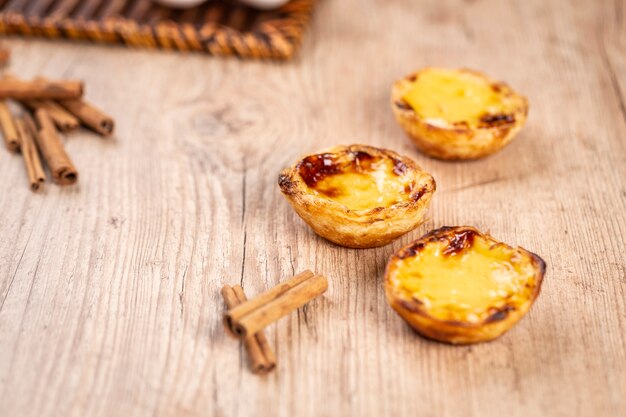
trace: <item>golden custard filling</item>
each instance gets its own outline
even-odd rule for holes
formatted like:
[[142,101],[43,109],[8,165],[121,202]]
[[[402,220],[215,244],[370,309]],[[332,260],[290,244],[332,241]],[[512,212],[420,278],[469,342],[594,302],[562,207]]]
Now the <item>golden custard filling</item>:
[[472,128],[478,127],[495,116],[501,118],[511,113],[511,105],[506,97],[495,87],[484,79],[472,73],[456,70],[434,69],[427,69],[420,72],[415,80],[407,90],[403,98],[420,117],[433,123],[443,125],[465,123]]
[[507,305],[518,305],[530,299],[535,283],[535,270],[532,261],[515,250],[503,244],[493,244],[480,236],[474,235],[470,244],[465,243],[460,250],[445,239],[427,243],[414,255],[401,260],[392,279],[396,287],[421,304],[428,314],[437,319],[478,323],[497,311]]
[[329,154],[312,155],[301,162],[299,172],[311,192],[319,196],[336,202],[354,211],[373,209],[379,207],[388,207],[406,200],[413,189],[414,183],[406,174],[407,167],[401,162],[386,158],[375,157],[363,152],[350,153],[346,156],[337,156]]

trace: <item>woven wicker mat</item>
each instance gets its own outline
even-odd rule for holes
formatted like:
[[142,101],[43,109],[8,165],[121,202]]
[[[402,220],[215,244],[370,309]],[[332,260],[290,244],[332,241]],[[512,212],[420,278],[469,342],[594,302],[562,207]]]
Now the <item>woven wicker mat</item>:
[[97,42],[122,43],[130,46],[202,51],[214,55],[238,55],[243,57],[289,59],[297,49],[311,13],[314,0],[293,0],[279,9],[268,11],[259,11],[228,0],[209,1],[195,8],[184,10],[174,10],[159,5],[149,0],[0,0],[0,33],[56,38],[60,37]]

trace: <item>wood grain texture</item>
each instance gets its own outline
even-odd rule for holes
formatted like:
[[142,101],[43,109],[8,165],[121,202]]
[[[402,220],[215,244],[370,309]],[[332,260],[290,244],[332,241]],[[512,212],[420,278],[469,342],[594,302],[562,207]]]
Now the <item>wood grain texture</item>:
[[[510,1],[489,0],[428,2],[343,0],[321,1],[299,57],[291,63],[276,64],[55,42],[12,39],[13,71],[23,77],[77,78],[86,80],[86,98],[116,116],[116,137],[104,140],[86,131],[68,135],[67,150],[81,173],[81,183],[68,189],[50,185],[40,194],[30,193],[19,155],[0,150],[0,416],[7,416],[491,416],[618,416],[626,410],[626,184],[626,13],[623,1]],[[495,238],[538,252],[549,265],[542,293],[527,317],[498,341],[467,347],[453,347],[422,340],[385,304],[381,276],[390,253],[433,227],[467,224],[492,233]],[[411,156],[434,175],[438,184],[427,224],[384,248],[354,251],[335,246],[314,235],[283,200],[276,185],[277,173],[300,155],[327,146],[357,142],[387,147]],[[420,156],[395,122],[388,103],[392,80],[425,65],[469,66],[506,81],[530,99],[530,119],[518,138],[501,153],[477,162],[445,163]],[[248,371],[242,348],[222,330],[221,285],[242,283],[250,298],[298,271],[309,268],[330,278],[327,294],[266,330],[279,362],[277,371],[261,378]]]

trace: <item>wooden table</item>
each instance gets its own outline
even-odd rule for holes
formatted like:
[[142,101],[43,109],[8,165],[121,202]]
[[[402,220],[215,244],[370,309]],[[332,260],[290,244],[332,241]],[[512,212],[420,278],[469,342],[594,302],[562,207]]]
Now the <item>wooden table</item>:
[[[290,63],[272,63],[14,38],[6,41],[14,56],[11,70],[19,75],[80,78],[86,81],[88,98],[116,116],[118,125],[116,138],[106,141],[85,131],[68,136],[67,147],[81,173],[79,186],[64,188],[49,184],[43,193],[30,193],[20,157],[0,150],[0,416],[56,416],[624,416],[626,405],[626,184],[626,5],[623,0],[578,2],[558,1],[396,1],[322,0],[298,58]],[[529,315],[501,339],[482,345],[453,347],[420,339],[386,304],[382,288],[382,273],[390,253],[434,227],[470,224],[540,254],[549,265],[542,293]],[[313,234],[284,201],[277,188],[277,172],[303,154],[339,143],[363,143],[387,147],[411,156],[435,176],[438,185],[427,223],[385,248],[354,250],[334,246]],[[479,69],[506,81],[530,98],[530,119],[519,137],[501,153],[477,162],[445,163],[419,155],[393,119],[388,102],[392,80],[425,65],[462,66]],[[263,378],[249,373],[242,347],[222,331],[220,286],[241,283],[251,296],[308,267],[330,277],[327,294],[267,330],[280,362],[277,372]]]

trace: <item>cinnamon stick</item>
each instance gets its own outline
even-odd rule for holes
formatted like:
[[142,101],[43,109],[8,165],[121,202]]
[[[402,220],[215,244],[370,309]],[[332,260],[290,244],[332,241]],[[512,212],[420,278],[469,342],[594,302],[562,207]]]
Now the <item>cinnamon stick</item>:
[[0,100],[0,124],[3,134],[6,146],[10,151],[16,151],[20,148],[19,137],[15,124],[15,121],[7,104],[4,100]]
[[[273,351],[270,346],[264,331],[260,331],[255,334],[256,339],[267,361],[269,370],[271,370],[275,368],[277,362],[276,357]],[[240,304],[248,301],[243,289],[240,285],[235,285],[233,289],[238,298]]]
[[[71,100],[59,100],[58,103],[67,111],[76,117],[85,125],[101,135],[106,136],[112,134],[114,127],[114,120],[98,108],[82,99],[73,99]],[[48,81],[45,77],[39,77],[35,80]]]
[[[269,372],[275,368],[276,363],[276,359],[263,333],[258,333],[244,338],[244,345],[248,354],[253,373],[263,374]],[[231,287],[226,285],[222,288],[221,293],[228,308],[231,309],[247,300],[242,288],[239,286]]]
[[82,81],[66,80],[53,81],[39,79],[31,81],[26,81],[11,77],[0,78],[0,99],[9,98],[20,100],[71,99],[81,98],[83,91],[83,85]]
[[[40,108],[47,110],[50,116],[59,130],[65,132],[76,128],[80,125],[80,121],[60,105],[51,100],[43,100],[25,99],[20,102],[34,112]],[[19,78],[11,74],[5,75],[5,79],[21,81]],[[42,77],[37,77],[34,82],[47,82],[48,80]]]
[[114,120],[109,116],[96,107],[81,99],[76,99],[72,100],[60,100],[59,104],[72,114],[82,121],[82,123],[96,132],[104,136],[112,134],[114,127]]
[[24,100],[21,102],[33,112],[40,108],[42,108],[46,110],[59,130],[63,132],[69,131],[75,129],[80,125],[80,121],[73,115],[64,108],[55,102],[50,100]]
[[46,176],[42,166],[38,150],[34,138],[33,133],[26,123],[24,119],[16,119],[16,126],[20,137],[21,151],[32,191],[36,191],[40,188],[41,184],[45,182]]
[[42,153],[54,180],[61,185],[67,185],[74,184],[78,179],[78,172],[65,151],[52,120],[45,109],[38,109],[35,114],[39,126],[36,137],[37,143]]
[[320,275],[314,275],[308,270],[286,282],[275,287],[253,299],[242,304],[228,311],[225,316],[226,322],[235,334],[241,337],[255,334],[267,326],[307,303],[327,290],[328,282],[326,278]]
[[[235,313],[240,317],[241,317],[270,302],[279,297],[290,289],[298,285],[314,276],[313,272],[309,270],[305,270],[289,280],[278,285],[254,298],[253,300],[239,307]],[[239,336],[235,330],[232,320],[232,312],[229,311],[224,317],[226,326],[230,329],[232,333]]]

